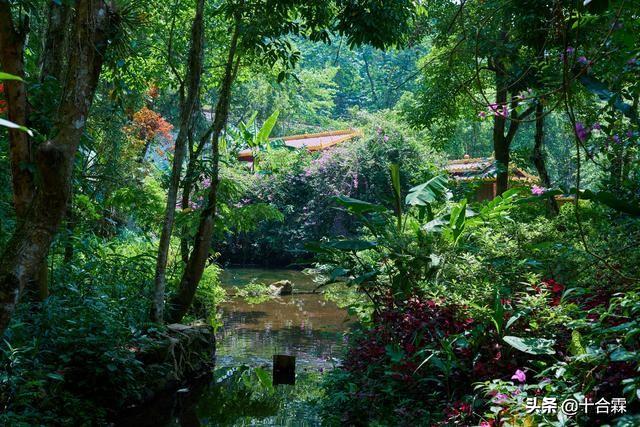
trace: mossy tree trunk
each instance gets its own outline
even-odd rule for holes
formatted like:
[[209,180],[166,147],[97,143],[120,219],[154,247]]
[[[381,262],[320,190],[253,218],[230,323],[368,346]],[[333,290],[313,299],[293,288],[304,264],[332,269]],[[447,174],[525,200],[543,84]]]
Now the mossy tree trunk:
[[[24,215],[19,222],[0,259],[0,334],[7,328],[17,304],[20,294],[28,284],[36,280],[42,269],[52,241],[64,216],[71,187],[71,178],[75,156],[84,130],[101,71],[105,53],[110,40],[117,30],[117,15],[113,2],[78,0],[74,6],[74,14],[69,35],[70,39],[67,66],[66,77],[62,83],[62,95],[58,110],[52,121],[55,125],[52,138],[33,150],[26,139],[17,135],[11,146],[12,160],[25,155],[25,146],[30,150],[35,166],[35,173],[31,178],[38,183]],[[9,4],[5,1],[0,1],[0,48],[3,64],[7,63],[6,53],[13,47],[7,45],[7,33],[19,34],[14,24]],[[10,105],[15,102],[26,102],[26,92],[9,99]],[[16,91],[24,92],[24,87]],[[23,108],[19,105],[11,108]],[[20,57],[13,60],[21,61]]]
[[204,0],[198,0],[191,31],[191,43],[187,73],[187,94],[182,103],[180,115],[179,132],[175,142],[174,156],[165,212],[159,244],[155,275],[153,301],[151,315],[152,320],[156,322],[162,322],[164,318],[164,303],[166,283],[166,271],[171,237],[175,218],[175,214],[178,192],[186,149],[186,145],[191,129],[192,118],[199,98],[203,66],[205,36],[204,25]]
[[188,310],[192,303],[200,280],[204,271],[208,259],[213,235],[217,203],[217,193],[219,181],[219,142],[228,118],[232,86],[238,71],[240,60],[237,50],[239,35],[239,28],[237,24],[232,35],[223,79],[220,88],[220,93],[216,107],[213,126],[212,139],[212,176],[207,199],[201,212],[199,224],[191,252],[179,285],[178,291],[170,302],[170,311],[167,318],[171,322],[180,322]]

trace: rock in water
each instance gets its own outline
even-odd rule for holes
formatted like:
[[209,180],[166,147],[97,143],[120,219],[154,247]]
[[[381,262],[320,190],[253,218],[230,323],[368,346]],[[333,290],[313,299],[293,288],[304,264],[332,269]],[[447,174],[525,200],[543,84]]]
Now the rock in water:
[[271,284],[269,287],[270,292],[274,295],[278,296],[291,295],[293,290],[293,284],[288,280],[281,280]]

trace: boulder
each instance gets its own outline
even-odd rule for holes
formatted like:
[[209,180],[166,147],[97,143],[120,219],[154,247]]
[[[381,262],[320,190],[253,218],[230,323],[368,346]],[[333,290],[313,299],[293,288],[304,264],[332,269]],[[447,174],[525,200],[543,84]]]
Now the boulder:
[[272,295],[279,296],[291,295],[293,291],[293,287],[292,283],[288,280],[281,280],[271,284],[269,287],[269,290]]
[[178,324],[167,325],[166,331],[153,333],[153,339],[137,351],[136,357],[142,364],[146,371],[162,373],[158,376],[149,376],[145,395],[141,401],[146,401],[164,390],[177,388],[186,381],[211,371],[215,363],[215,355],[216,343],[213,327],[203,322],[196,322],[190,325]]

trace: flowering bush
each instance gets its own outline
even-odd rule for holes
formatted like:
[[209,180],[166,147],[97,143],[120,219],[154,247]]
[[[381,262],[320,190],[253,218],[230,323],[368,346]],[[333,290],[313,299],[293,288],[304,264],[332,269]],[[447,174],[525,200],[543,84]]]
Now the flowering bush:
[[156,153],[160,156],[164,156],[166,152],[173,150],[171,132],[174,127],[159,114],[145,106],[134,114],[131,123],[124,127],[124,132],[130,135],[134,142],[136,150],[141,151],[140,157],[144,159],[151,142],[158,138],[162,145],[156,148]]
[[[325,411],[327,415],[340,414],[340,422],[348,424],[376,419],[390,423],[401,418],[407,425],[412,420],[423,422],[427,420],[435,421],[440,417],[430,408],[435,405],[443,407],[448,388],[451,384],[469,383],[470,379],[466,374],[471,361],[468,357],[458,360],[457,355],[467,354],[468,343],[466,339],[473,324],[473,320],[460,318],[456,307],[443,305],[441,302],[414,297],[403,303],[398,304],[389,299],[386,306],[373,318],[373,328],[353,334],[349,341],[350,346],[341,371],[330,373],[328,381],[337,397],[329,401]],[[465,417],[471,413],[470,404],[459,401],[448,409],[448,417]]]
[[[323,237],[355,235],[358,226],[348,215],[335,209],[333,198],[339,194],[367,201],[384,200],[389,191],[388,166],[398,161],[403,167],[402,185],[405,189],[424,182],[438,171],[436,165],[424,160],[439,158],[420,142],[419,135],[387,116],[362,114],[359,119],[365,137],[340,144],[322,152],[310,154],[303,151],[274,150],[273,155],[278,157],[278,163],[289,165],[280,173],[258,173],[255,178],[255,183],[243,198],[245,204],[258,202],[272,205],[285,215],[283,223],[266,223],[254,233],[245,235],[219,250],[226,260],[261,263],[268,259],[274,264],[288,264],[295,259],[309,255],[304,243],[318,241]],[[250,260],[245,257],[247,245],[251,245]],[[269,163],[269,158],[264,158],[263,163]]]

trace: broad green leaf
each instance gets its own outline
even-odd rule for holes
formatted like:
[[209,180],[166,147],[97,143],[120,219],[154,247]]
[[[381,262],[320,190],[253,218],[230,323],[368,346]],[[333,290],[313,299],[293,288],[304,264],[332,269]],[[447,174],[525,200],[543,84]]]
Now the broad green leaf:
[[374,204],[356,199],[345,196],[339,196],[334,198],[336,202],[354,213],[361,214],[372,212],[382,212],[386,210],[383,206]]
[[636,353],[627,351],[624,347],[620,347],[613,351],[610,356],[610,360],[614,362],[624,362],[633,361],[637,359],[638,357]]
[[276,110],[263,124],[257,134],[256,139],[258,144],[262,144],[267,143],[270,135],[277,121],[279,114],[279,110]]
[[57,381],[64,381],[64,377],[61,375],[57,373],[52,372],[47,374],[47,377]]
[[330,242],[324,245],[327,247],[340,250],[351,251],[360,251],[370,249],[376,247],[378,243],[374,242],[361,240],[339,240],[341,241]]
[[389,344],[385,346],[386,355],[387,354],[391,360],[392,363],[399,363],[404,358],[405,354],[403,350],[397,345],[393,345]]
[[467,210],[466,208],[467,202],[464,198],[461,202],[452,207],[451,211],[450,222],[450,227],[452,231],[454,244],[456,244],[460,238],[465,227],[466,216]]
[[425,183],[417,186],[410,189],[408,194],[405,199],[405,204],[413,206],[424,206],[446,196],[448,191],[447,186],[447,180],[446,176],[442,175],[440,176],[436,176]]
[[394,163],[389,166],[392,186],[394,193],[394,200],[399,214],[401,211],[401,188],[400,171],[399,164]]
[[24,81],[23,79],[18,76],[11,74],[3,72],[0,72],[0,80],[7,80]]
[[540,338],[525,338],[513,336],[504,336],[503,340],[516,349],[529,354],[538,355],[546,354],[551,355],[556,354],[553,347],[555,344],[555,340]]
[[441,231],[443,226],[447,224],[448,223],[444,220],[437,218],[433,220],[424,225],[423,228],[426,232],[439,232]]
[[572,334],[571,342],[569,348],[571,354],[576,356],[586,354],[586,351],[582,343],[581,335],[579,331],[575,330],[571,332]]
[[246,127],[247,129],[252,126],[253,126],[255,121],[257,117],[258,111],[254,112],[250,118],[246,123]]
[[255,367],[254,371],[261,385],[269,390],[273,390],[273,386],[272,381],[268,373],[263,369],[259,367]]

